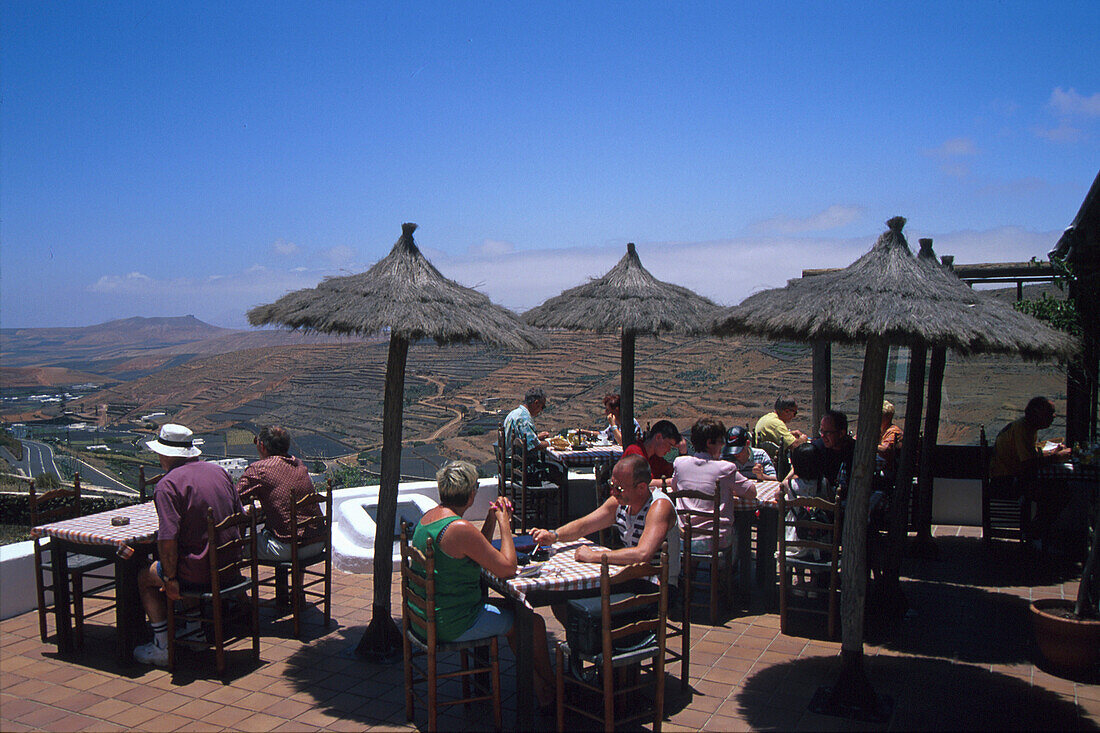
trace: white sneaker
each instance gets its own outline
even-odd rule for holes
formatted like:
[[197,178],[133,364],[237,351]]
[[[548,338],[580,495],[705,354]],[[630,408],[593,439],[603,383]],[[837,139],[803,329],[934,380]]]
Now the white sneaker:
[[168,649],[159,647],[153,641],[149,643],[136,647],[134,651],[134,658],[137,662],[162,667],[168,666]]

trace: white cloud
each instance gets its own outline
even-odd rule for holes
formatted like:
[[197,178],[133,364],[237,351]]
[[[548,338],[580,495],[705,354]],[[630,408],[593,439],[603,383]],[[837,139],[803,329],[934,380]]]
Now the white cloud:
[[300,247],[297,244],[280,239],[277,239],[272,245],[273,252],[278,255],[283,256],[291,256],[296,254],[300,251]]
[[[642,263],[657,278],[687,287],[723,305],[733,305],[759,290],[783,286],[789,279],[800,277],[803,270],[846,266],[869,250],[879,232],[857,237],[758,236],[696,242],[641,242],[637,247]],[[103,277],[89,287],[89,309],[113,317],[193,314],[215,325],[247,328],[245,312],[256,305],[272,302],[288,292],[317,285],[326,275],[341,274],[336,268],[306,269],[257,265],[238,272],[205,277],[156,280],[138,272]],[[610,247],[515,251],[502,255],[426,253],[443,275],[486,294],[495,302],[520,313],[567,289],[604,274],[624,255],[625,247]],[[1026,261],[1034,256],[1043,258],[1056,241],[1061,232],[1032,232],[1014,226],[983,231],[921,232],[910,226],[905,235],[916,252],[918,237],[932,236],[936,253],[954,255],[956,263]]]
[[1077,142],[1084,139],[1084,132],[1080,129],[1069,124],[1063,120],[1057,127],[1047,127],[1037,126],[1033,129],[1036,135],[1053,142],[1064,143],[1068,143]]
[[472,245],[468,248],[468,253],[472,256],[482,256],[486,257],[499,256],[513,253],[516,249],[514,244],[510,242],[501,240],[496,240],[485,238],[480,244]]
[[972,139],[964,137],[959,137],[946,140],[940,145],[934,148],[930,148],[923,151],[925,156],[942,160],[954,159],[955,158],[972,156],[978,154],[978,148]]
[[1100,91],[1087,97],[1080,94],[1073,88],[1067,90],[1057,87],[1053,91],[1047,105],[1060,115],[1077,115],[1089,117],[1100,117]]
[[131,272],[120,276],[103,276],[89,287],[89,291],[99,293],[130,292],[148,287],[154,280],[139,272]]
[[784,217],[775,217],[755,223],[752,227],[753,231],[760,232],[771,232],[781,234],[794,234],[806,232],[825,231],[845,226],[859,219],[863,212],[860,207],[835,204],[820,212],[809,217],[802,218]]

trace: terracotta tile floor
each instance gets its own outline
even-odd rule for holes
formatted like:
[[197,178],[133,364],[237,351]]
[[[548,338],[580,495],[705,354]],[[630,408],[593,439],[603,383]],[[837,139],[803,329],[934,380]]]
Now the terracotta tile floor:
[[[911,607],[904,619],[889,627],[869,627],[866,666],[875,689],[895,701],[891,719],[880,726],[814,714],[806,708],[816,688],[836,680],[839,646],[811,624],[783,636],[776,613],[766,613],[758,601],[748,612],[735,612],[722,626],[694,625],[691,693],[678,695],[678,667],[671,666],[664,728],[671,730],[1056,729],[1100,730],[1100,679],[1066,681],[1033,664],[1026,603],[1032,598],[1074,595],[1076,580],[1027,567],[1011,547],[984,550],[973,528],[937,527],[940,561],[906,559],[904,588]],[[405,722],[401,664],[382,666],[361,662],[352,652],[370,617],[370,577],[337,574],[334,585],[335,626],[323,630],[320,614],[310,610],[304,642],[291,639],[290,619],[264,615],[260,666],[253,666],[246,651],[232,658],[226,683],[214,677],[212,656],[185,655],[176,674],[141,666],[119,670],[113,661],[112,628],[91,625],[84,652],[63,659],[39,640],[35,612],[0,622],[0,730],[198,730],[291,731],[413,728]],[[454,707],[440,714],[441,729],[483,730],[491,719],[486,709]],[[504,647],[502,676],[506,726],[510,728],[516,705],[512,656]],[[560,639],[563,630],[547,613],[550,634]],[[426,728],[426,712],[420,709],[414,723]],[[552,718],[538,718],[540,727],[553,730]]]

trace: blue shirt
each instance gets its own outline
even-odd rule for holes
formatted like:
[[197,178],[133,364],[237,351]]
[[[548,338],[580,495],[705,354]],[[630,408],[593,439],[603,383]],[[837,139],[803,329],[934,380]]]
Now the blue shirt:
[[748,478],[755,478],[752,468],[756,463],[761,464],[765,477],[777,478],[777,473],[772,461],[764,449],[750,447],[750,457],[743,463],[736,458],[737,449],[728,445],[723,451],[722,458],[736,464],[738,471]]
[[538,449],[541,442],[535,429],[533,418],[526,405],[521,404],[507,415],[503,423],[504,435],[506,444],[503,448],[506,455],[510,455],[513,441],[515,436],[523,436],[529,450]]

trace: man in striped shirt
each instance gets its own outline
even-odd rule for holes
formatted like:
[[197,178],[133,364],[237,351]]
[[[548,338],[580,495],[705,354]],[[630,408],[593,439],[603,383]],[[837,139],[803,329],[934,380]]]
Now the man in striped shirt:
[[677,585],[680,566],[680,544],[676,512],[672,502],[659,488],[650,488],[651,475],[649,463],[643,456],[623,455],[613,468],[611,482],[611,497],[590,514],[572,521],[556,530],[532,529],[531,534],[537,545],[549,545],[559,541],[570,541],[613,526],[618,528],[624,547],[612,551],[585,546],[575,549],[575,559],[579,562],[599,563],[605,554],[612,565],[625,565],[650,561],[660,550],[663,542],[668,542],[670,584]]

